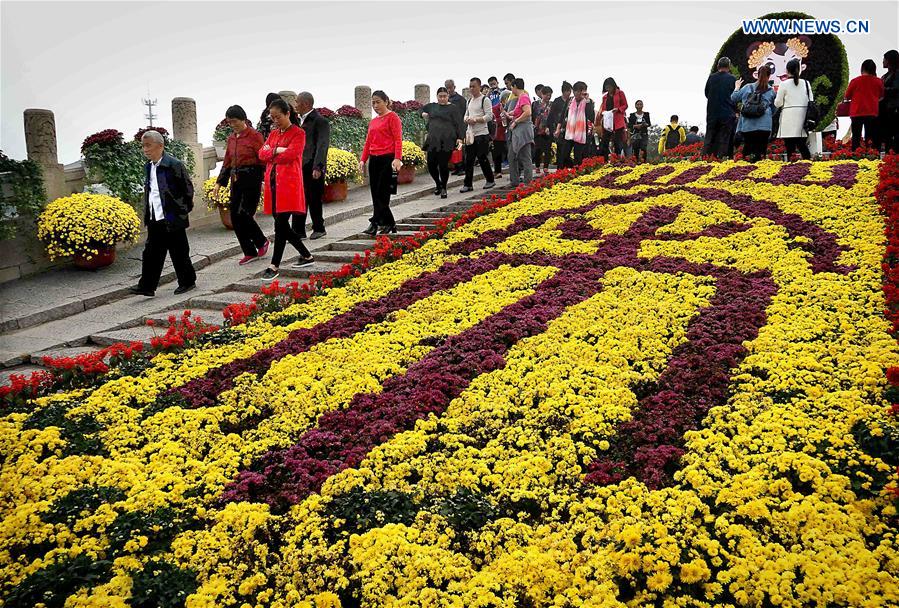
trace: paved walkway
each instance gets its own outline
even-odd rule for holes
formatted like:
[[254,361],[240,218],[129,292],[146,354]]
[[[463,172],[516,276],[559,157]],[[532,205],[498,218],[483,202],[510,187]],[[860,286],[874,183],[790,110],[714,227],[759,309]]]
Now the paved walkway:
[[[264,260],[239,267],[236,263],[241,254],[233,233],[217,225],[189,231],[192,257],[198,272],[197,289],[179,296],[174,295],[174,274],[167,259],[162,281],[153,298],[131,295],[127,289],[136,283],[140,270],[141,243],[122,253],[112,266],[94,272],[63,268],[0,286],[0,384],[12,373],[26,373],[38,369],[42,355],[72,355],[90,351],[118,341],[138,340],[148,342],[152,336],[165,332],[144,325],[147,318],[162,320],[187,308],[209,322],[222,323],[221,310],[231,302],[246,301],[264,284],[259,277],[268,265]],[[324,212],[328,236],[306,243],[317,260],[316,265],[301,269],[289,268],[296,252],[288,245],[280,277],[302,279],[312,274],[338,269],[356,254],[372,246],[373,240],[359,234],[366,226],[371,209],[369,190],[365,187],[351,190],[345,202],[326,204]],[[496,190],[482,191],[483,176],[476,175],[475,191],[460,195],[461,178],[451,179],[448,200],[434,196],[432,183],[428,175],[419,175],[413,184],[402,185],[391,203],[401,232],[411,235],[422,226],[431,227],[437,219],[469,207],[487,193],[498,193],[499,187],[508,186],[508,177],[499,183]],[[272,218],[259,214],[260,225],[267,234],[273,235]]]

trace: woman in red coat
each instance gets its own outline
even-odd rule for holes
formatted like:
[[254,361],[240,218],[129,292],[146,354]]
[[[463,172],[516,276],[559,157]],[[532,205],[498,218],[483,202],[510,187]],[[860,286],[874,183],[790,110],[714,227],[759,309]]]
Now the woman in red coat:
[[[596,122],[600,127],[601,138],[600,155],[609,158],[611,141],[614,137],[615,153],[621,155],[624,151],[626,127],[626,112],[628,105],[625,95],[617,85],[613,78],[609,77],[603,83],[604,94],[600,109],[597,113]],[[609,121],[606,117],[607,113],[611,113],[611,130],[607,126]]]
[[266,163],[264,183],[264,211],[275,217],[275,239],[271,265],[263,274],[263,280],[271,280],[277,277],[286,242],[290,242],[302,256],[293,266],[299,267],[308,266],[314,263],[314,259],[290,224],[292,214],[306,212],[301,162],[305,143],[305,132],[291,121],[291,115],[294,111],[285,100],[278,98],[269,105],[269,114],[273,123],[273,128],[265,144],[259,151],[259,158]]

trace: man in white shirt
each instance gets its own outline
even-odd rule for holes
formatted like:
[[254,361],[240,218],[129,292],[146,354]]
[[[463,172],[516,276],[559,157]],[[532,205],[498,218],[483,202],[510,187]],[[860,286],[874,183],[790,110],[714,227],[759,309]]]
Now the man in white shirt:
[[473,190],[474,162],[478,162],[486,179],[485,189],[489,189],[495,186],[493,171],[488,156],[490,137],[488,123],[493,120],[493,107],[489,98],[483,95],[481,91],[481,82],[479,78],[475,77],[470,80],[470,90],[472,97],[468,100],[464,117],[464,122],[467,126],[466,139],[467,144],[465,151],[465,170],[464,185],[460,192],[465,193]]
[[147,238],[142,257],[142,273],[138,284],[130,289],[132,293],[150,297],[154,295],[159,282],[166,255],[170,255],[179,284],[173,294],[180,295],[195,288],[196,274],[190,259],[190,250],[185,228],[189,227],[189,214],[193,207],[193,185],[189,174],[183,163],[164,151],[165,140],[159,132],[150,130],[144,133],[141,139],[143,151],[148,160],[145,169],[145,207],[144,222],[147,228]]

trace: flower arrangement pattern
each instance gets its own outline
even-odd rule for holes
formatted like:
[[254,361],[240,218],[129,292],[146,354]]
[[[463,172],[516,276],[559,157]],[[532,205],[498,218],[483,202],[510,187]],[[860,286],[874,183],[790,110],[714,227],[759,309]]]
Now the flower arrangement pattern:
[[896,421],[886,370],[899,367],[899,347],[883,311],[896,303],[882,288],[882,262],[892,268],[877,201],[896,203],[896,158],[885,161],[672,163],[663,165],[601,166],[584,176],[573,172],[521,189],[512,199],[484,201],[492,210],[326,291],[324,297],[296,298],[228,329],[227,338],[156,356],[148,369],[107,379],[97,386],[45,397],[2,418],[0,437],[5,447],[0,594],[6,604],[246,606],[729,606],[890,605],[899,602],[895,455]]

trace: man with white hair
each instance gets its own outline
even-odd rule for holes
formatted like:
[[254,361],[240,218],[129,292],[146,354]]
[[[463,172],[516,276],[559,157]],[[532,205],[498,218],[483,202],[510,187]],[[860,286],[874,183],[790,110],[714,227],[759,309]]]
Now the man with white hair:
[[190,259],[190,250],[186,230],[189,225],[189,214],[192,210],[194,189],[189,172],[181,161],[165,152],[165,140],[159,132],[151,130],[144,133],[141,139],[143,151],[148,160],[145,166],[144,221],[147,228],[147,238],[142,256],[142,273],[138,284],[130,289],[132,293],[152,297],[158,285],[166,256],[170,254],[179,285],[174,292],[175,296],[195,289],[196,275]]

